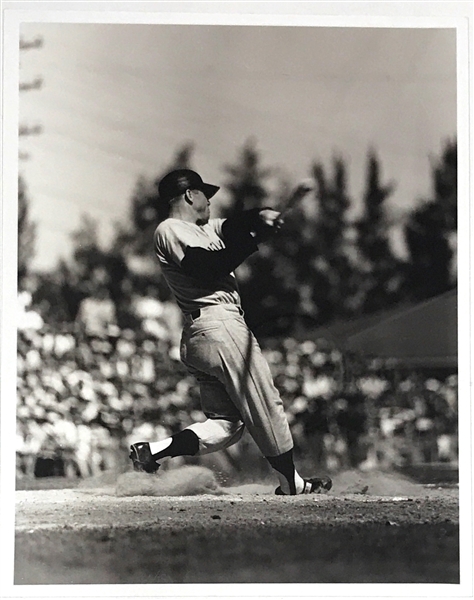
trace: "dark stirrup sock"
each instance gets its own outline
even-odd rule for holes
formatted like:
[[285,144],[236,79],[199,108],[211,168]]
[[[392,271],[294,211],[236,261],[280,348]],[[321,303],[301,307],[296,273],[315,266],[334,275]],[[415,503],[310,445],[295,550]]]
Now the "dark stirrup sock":
[[154,460],[158,460],[165,457],[188,456],[192,456],[197,454],[199,450],[199,437],[191,430],[185,429],[171,436],[172,441],[170,445],[159,453],[153,455]]
[[278,456],[274,457],[266,457],[272,467],[286,478],[289,484],[290,492],[291,496],[296,494],[295,476],[295,468],[293,458],[293,448],[287,452]]

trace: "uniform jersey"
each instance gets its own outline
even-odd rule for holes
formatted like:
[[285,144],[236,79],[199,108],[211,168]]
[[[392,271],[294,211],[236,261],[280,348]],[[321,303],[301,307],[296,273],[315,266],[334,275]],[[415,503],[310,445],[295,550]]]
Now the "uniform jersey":
[[187,248],[201,248],[210,252],[224,249],[225,245],[222,233],[222,225],[225,219],[210,219],[206,225],[200,225],[174,218],[167,218],[157,227],[154,237],[154,247],[165,278],[180,308],[184,314],[188,314],[198,309],[217,304],[233,304],[240,307],[240,298],[237,281],[233,272],[211,282],[199,280],[184,272],[181,267],[181,263],[185,255]]

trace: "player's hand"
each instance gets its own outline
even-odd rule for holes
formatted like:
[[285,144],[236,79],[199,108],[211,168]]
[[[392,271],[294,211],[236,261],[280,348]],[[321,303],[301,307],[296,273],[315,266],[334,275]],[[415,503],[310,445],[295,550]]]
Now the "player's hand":
[[264,241],[270,238],[280,230],[283,224],[283,220],[279,211],[276,211],[270,208],[266,208],[259,211],[255,229],[255,233],[257,237],[258,241]]
[[267,226],[271,228],[279,229],[283,223],[283,219],[281,217],[281,212],[279,212],[269,208],[265,208],[267,209],[262,209],[259,213],[259,217],[262,222]]
[[283,220],[280,212],[266,207],[259,212],[259,216],[256,233],[262,241],[269,238],[280,230],[283,224]]

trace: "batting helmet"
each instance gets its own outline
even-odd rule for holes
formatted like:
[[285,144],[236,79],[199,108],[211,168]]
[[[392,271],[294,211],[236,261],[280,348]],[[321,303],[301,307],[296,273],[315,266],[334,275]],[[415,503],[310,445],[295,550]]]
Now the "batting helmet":
[[179,169],[170,172],[162,178],[158,185],[158,189],[160,200],[167,203],[174,198],[181,195],[187,190],[201,190],[209,200],[220,189],[219,186],[212,185],[204,182],[197,172],[187,169]]

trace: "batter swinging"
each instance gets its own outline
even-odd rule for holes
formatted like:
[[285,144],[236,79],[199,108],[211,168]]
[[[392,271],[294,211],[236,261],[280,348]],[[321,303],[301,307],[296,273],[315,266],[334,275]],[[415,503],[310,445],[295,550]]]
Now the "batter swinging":
[[[159,224],[154,235],[155,250],[166,280],[184,316],[184,325],[181,342],[181,360],[200,385],[201,406],[207,420],[192,425],[163,441],[132,443],[130,457],[136,470],[154,473],[159,469],[159,461],[166,457],[202,455],[226,448],[237,442],[246,428],[263,454],[277,473],[280,485],[274,492],[279,495],[317,493],[329,490],[333,484],[327,476],[305,480],[296,471],[293,459],[293,441],[280,396],[273,382],[269,367],[255,338],[244,320],[237,282],[233,272],[246,258],[258,250],[258,245],[278,231],[282,224],[281,213],[269,208],[245,211],[226,219],[210,219],[210,200],[218,190],[218,186],[205,183],[196,172],[186,169],[169,172],[159,183],[159,201],[169,205],[169,217]],[[302,184],[296,190],[291,199],[303,197],[310,189]]]

